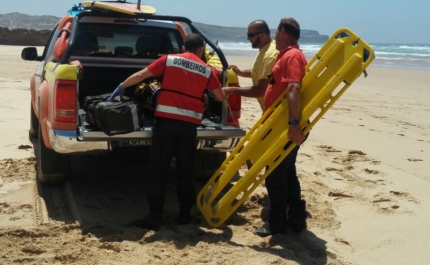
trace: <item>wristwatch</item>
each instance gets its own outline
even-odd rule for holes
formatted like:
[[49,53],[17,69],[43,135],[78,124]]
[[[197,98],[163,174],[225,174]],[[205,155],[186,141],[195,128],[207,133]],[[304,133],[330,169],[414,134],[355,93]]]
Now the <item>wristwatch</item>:
[[288,125],[293,126],[298,126],[299,125],[299,121],[296,119],[290,119],[288,123]]

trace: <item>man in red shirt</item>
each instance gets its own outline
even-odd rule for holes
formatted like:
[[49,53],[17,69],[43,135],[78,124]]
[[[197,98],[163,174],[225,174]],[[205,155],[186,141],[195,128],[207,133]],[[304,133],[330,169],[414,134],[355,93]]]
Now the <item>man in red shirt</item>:
[[[276,40],[276,48],[279,52],[276,63],[268,77],[269,84],[264,94],[266,110],[268,109],[283,91],[287,90],[287,96],[289,111],[289,117],[285,117],[285,122],[289,123],[288,137],[290,141],[297,145],[291,152],[272,172],[265,180],[266,187],[268,191],[270,202],[269,222],[259,229],[254,232],[261,236],[266,236],[278,233],[284,233],[288,225],[294,232],[299,233],[306,228],[306,216],[305,201],[301,199],[301,190],[299,181],[297,176],[295,162],[300,145],[306,138],[299,126],[300,112],[300,97],[301,81],[305,74],[306,59],[303,53],[299,48],[298,41],[300,37],[300,27],[297,21],[292,18],[283,18],[280,22],[276,31],[275,42]],[[251,90],[232,88],[223,88],[225,95],[236,93],[245,96],[262,96]]]
[[182,54],[167,55],[160,58],[142,70],[132,75],[117,87],[109,100],[123,94],[125,88],[136,84],[150,77],[163,77],[154,114],[155,118],[150,155],[150,169],[148,187],[149,215],[141,220],[135,221],[135,225],[147,229],[158,230],[163,224],[164,199],[168,173],[172,157],[176,157],[176,164],[178,180],[177,189],[177,194],[180,206],[179,214],[176,221],[180,224],[185,224],[193,221],[190,211],[196,200],[196,194],[194,188],[194,162],[197,128],[203,118],[204,104],[202,99],[204,91],[207,87],[218,101],[224,101],[225,97],[220,83],[212,69],[200,59],[204,50],[204,41],[200,35],[193,33],[187,36],[185,40]]

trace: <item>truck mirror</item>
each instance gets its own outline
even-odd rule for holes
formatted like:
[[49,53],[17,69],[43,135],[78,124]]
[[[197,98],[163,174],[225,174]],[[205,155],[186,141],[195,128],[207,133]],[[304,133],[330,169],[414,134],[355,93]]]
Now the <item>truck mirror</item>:
[[33,61],[37,60],[38,56],[36,47],[27,47],[22,50],[21,57],[24,60]]

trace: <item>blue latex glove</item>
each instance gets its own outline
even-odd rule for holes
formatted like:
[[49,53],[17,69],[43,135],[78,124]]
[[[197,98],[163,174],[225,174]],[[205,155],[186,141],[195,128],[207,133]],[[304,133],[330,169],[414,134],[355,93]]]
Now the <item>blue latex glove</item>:
[[111,102],[115,97],[120,96],[122,97],[124,94],[124,88],[122,86],[122,82],[114,91],[111,96],[106,100],[109,102]]

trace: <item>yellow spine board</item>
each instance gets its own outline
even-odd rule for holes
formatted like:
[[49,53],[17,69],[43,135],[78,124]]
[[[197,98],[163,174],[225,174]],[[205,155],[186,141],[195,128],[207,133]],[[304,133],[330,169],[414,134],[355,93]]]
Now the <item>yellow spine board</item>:
[[[197,205],[209,224],[214,227],[222,225],[225,221],[244,201],[255,189],[291,151],[295,145],[288,140],[288,103],[286,97],[286,91],[284,91],[269,109],[265,111],[263,115],[243,138],[199,193],[197,197]],[[350,30],[346,28],[341,28],[335,32],[319,51],[308,63],[306,67],[306,74],[302,81],[301,96],[301,109],[300,126],[305,134],[309,132],[316,123],[346,90],[360,75],[374,59],[373,49]],[[252,168],[247,172],[236,182],[232,183],[233,178],[248,158],[254,162]],[[261,175],[260,174],[265,167],[266,171]]]

